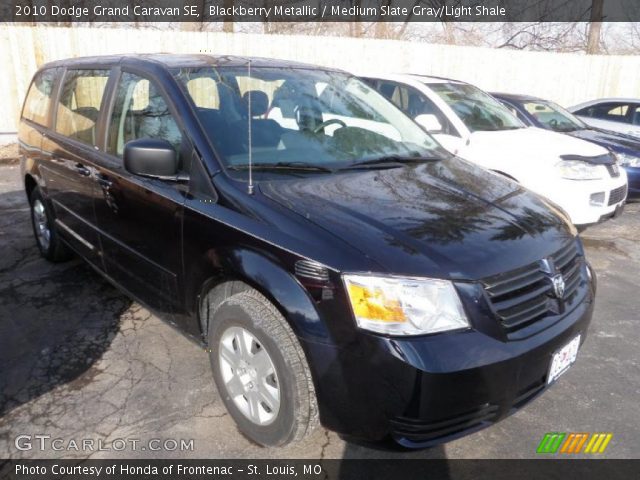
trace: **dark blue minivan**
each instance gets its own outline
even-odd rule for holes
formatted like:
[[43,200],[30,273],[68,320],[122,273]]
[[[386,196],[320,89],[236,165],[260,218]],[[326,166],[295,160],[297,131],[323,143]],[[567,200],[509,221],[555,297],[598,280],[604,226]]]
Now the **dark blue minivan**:
[[486,427],[518,410],[554,383],[574,362],[587,333],[594,306],[596,282],[577,233],[560,208],[511,181],[450,154],[377,91],[346,72],[277,60],[207,55],[141,55],[73,59],[44,65],[35,75],[24,105],[19,132],[23,182],[30,204],[36,244],[45,258],[60,262],[74,252],[115,285],[206,347],[220,397],[243,434],[262,445],[281,445],[304,438],[317,423],[344,434],[422,448]]

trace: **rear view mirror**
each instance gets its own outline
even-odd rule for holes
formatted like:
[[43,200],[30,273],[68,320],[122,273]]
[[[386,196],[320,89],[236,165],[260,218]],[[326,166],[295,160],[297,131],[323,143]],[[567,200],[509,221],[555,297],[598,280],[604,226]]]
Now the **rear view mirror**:
[[414,118],[414,121],[424,128],[427,132],[432,133],[442,133],[443,129],[442,125],[438,119],[435,114],[420,114]]
[[144,138],[127,142],[124,147],[123,161],[125,169],[133,174],[145,176],[162,178],[175,177],[178,171],[178,161],[176,152],[171,144],[167,141],[163,139],[158,139]]

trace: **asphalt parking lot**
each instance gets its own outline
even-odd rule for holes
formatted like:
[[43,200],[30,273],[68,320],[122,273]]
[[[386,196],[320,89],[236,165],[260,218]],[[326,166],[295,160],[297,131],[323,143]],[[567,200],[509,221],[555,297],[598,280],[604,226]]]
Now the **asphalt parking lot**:
[[[263,449],[247,441],[237,431],[214,388],[205,352],[134,302],[125,297],[79,260],[53,266],[39,257],[32,235],[28,208],[16,165],[3,165],[0,174],[0,458],[120,458],[182,457],[194,458],[535,458],[535,450],[545,432],[613,432],[614,438],[603,456],[609,458],[640,458],[640,353],[638,335],[640,307],[640,203],[628,204],[624,216],[586,230],[583,235],[589,259],[598,273],[599,287],[596,310],[588,338],[575,364],[551,390],[521,411],[497,425],[443,446],[416,452],[394,452],[352,444],[321,428],[302,444],[279,449]],[[63,439],[63,451],[15,448],[15,439],[20,435],[42,435]],[[84,439],[101,440],[106,447],[115,439],[140,440],[135,451],[129,442],[126,449],[82,452],[69,447],[71,439],[79,443]],[[193,439],[193,450],[153,451],[144,447],[152,439]]]

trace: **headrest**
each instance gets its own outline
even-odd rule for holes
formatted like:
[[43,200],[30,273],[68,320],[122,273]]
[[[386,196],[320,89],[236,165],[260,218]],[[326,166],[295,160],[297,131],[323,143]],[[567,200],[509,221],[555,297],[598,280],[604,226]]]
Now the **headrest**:
[[313,130],[319,125],[323,122],[323,118],[322,113],[319,109],[312,106],[298,106],[295,111],[296,119],[298,126],[301,131]]
[[421,98],[416,94],[411,93],[409,97],[408,108],[411,117],[414,117],[420,114],[425,113],[432,113],[432,109],[426,108],[425,110],[425,106],[428,107],[428,104],[425,104]]
[[249,90],[243,94],[242,98],[246,111],[248,112],[249,101],[249,97],[251,101],[251,110],[252,116],[256,116],[263,115],[267,112],[269,104],[269,100],[267,94],[262,91],[258,90]]
[[275,91],[273,95],[272,108],[280,108],[283,117],[293,119],[296,115],[295,110],[300,102],[302,97],[295,83],[290,80],[287,80],[279,87]]
[[391,100],[396,88],[393,84],[385,84],[383,83],[380,88],[380,92],[383,96],[389,100]]

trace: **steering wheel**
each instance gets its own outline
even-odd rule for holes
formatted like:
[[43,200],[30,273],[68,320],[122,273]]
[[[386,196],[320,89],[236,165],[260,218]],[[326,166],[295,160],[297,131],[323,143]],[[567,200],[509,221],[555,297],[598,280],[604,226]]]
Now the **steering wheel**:
[[549,124],[551,127],[556,128],[558,125],[558,121],[555,119],[551,119],[549,122]]
[[314,134],[319,132],[325,128],[326,127],[332,124],[340,124],[343,128],[347,126],[345,122],[339,119],[333,118],[335,119],[331,119],[324,121],[318,125],[312,130]]

